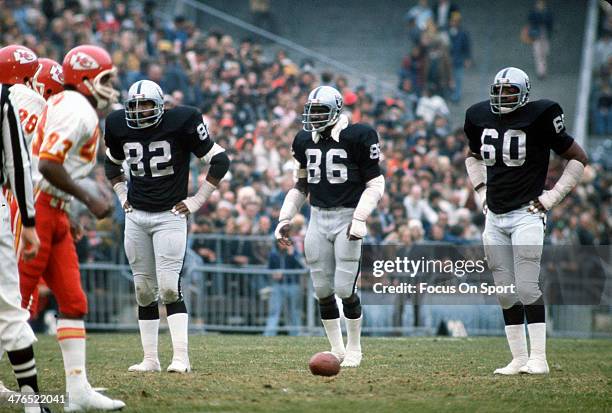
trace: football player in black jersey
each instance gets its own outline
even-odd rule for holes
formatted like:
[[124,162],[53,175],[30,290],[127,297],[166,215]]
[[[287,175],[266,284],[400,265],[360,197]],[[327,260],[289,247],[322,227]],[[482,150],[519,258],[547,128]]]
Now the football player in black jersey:
[[[171,372],[190,372],[190,365],[188,355],[188,316],[180,288],[179,276],[186,250],[187,226],[186,216],[197,211],[215,189],[229,168],[229,160],[223,148],[213,142],[198,110],[192,107],[180,106],[164,111],[162,90],[156,83],[143,79],[130,87],[124,109],[112,112],[106,119],[105,140],[107,148],[105,170],[126,213],[125,236],[125,250],[133,273],[144,357],[141,363],[131,366],[129,372],[160,371],[157,349],[159,321],[158,298],[166,306],[173,347],[173,359],[167,370]],[[210,166],[206,179],[195,195],[188,196],[189,166],[192,153]],[[131,180],[128,186],[122,167],[125,161]]]
[[[312,91],[305,106],[302,123],[304,127],[295,137],[292,148],[296,164],[297,183],[287,194],[281,209],[275,235],[279,243],[290,244],[289,236],[290,222],[309,195],[312,208],[311,217],[305,238],[305,258],[308,265],[319,305],[322,322],[331,346],[331,352],[339,358],[343,367],[358,367],[362,358],[360,339],[362,315],[360,300],[355,290],[361,255],[362,240],[366,233],[366,220],[382,197],[384,190],[384,178],[379,167],[380,149],[377,132],[370,126],[363,124],[350,124],[347,117],[341,113],[343,103],[341,94],[330,86],[321,86]],[[345,348],[341,331],[339,310],[336,301],[335,295],[342,299],[347,331],[347,344]]]
[[[503,311],[506,335],[513,358],[506,367],[495,370],[495,374],[512,375],[520,373],[545,374],[549,372],[545,350],[546,337],[545,308],[539,285],[539,277],[546,212],[559,203],[580,180],[588,158],[583,150],[566,131],[563,112],[558,103],[548,100],[529,101],[530,84],[528,76],[520,69],[509,67],[498,72],[490,89],[490,99],[473,105],[467,110],[464,129],[468,139],[471,153],[466,160],[466,168],[470,179],[482,202],[486,217],[483,241],[488,262],[497,285],[514,286],[516,292],[497,296]],[[551,149],[568,161],[563,174],[551,190],[544,189]],[[526,318],[531,350],[528,355],[524,323]]]

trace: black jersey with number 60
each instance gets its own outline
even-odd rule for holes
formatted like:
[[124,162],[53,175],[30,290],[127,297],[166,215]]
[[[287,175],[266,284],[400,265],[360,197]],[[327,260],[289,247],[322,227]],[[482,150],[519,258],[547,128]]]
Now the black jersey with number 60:
[[179,106],[165,112],[160,123],[155,126],[142,129],[130,129],[126,123],[124,110],[113,111],[106,119],[105,130],[105,143],[114,161],[126,161],[130,175],[128,202],[136,209],[152,212],[167,211],[188,196],[189,162],[192,153],[200,158],[204,157],[213,146],[213,142],[197,108]]
[[495,213],[500,214],[514,210],[536,198],[543,192],[546,179],[551,148],[557,155],[565,152],[572,144],[573,138],[567,134],[564,123],[563,111],[557,103],[549,100],[536,100],[510,113],[501,115],[491,113],[489,101],[484,101],[471,106],[466,113],[464,129],[472,152],[481,155],[487,168],[487,207]]
[[345,207],[354,208],[358,203],[366,182],[380,175],[381,171],[379,166],[380,152],[380,146],[377,133],[372,127],[364,124],[351,124],[340,132],[338,143],[331,138],[321,139],[316,143],[313,141],[311,132],[301,131],[295,137],[292,148],[294,157],[300,163],[300,169],[306,169],[308,188],[311,205],[323,208]]

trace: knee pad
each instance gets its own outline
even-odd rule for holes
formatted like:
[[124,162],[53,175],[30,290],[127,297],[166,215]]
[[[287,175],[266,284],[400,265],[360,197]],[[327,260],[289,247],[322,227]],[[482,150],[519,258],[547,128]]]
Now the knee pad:
[[170,272],[161,272],[159,276],[159,293],[160,299],[163,304],[169,304],[174,303],[182,299],[182,295],[180,289],[179,273]]
[[503,310],[505,310],[509,309],[519,302],[520,300],[518,295],[516,294],[512,294],[508,293],[510,294],[498,294],[497,297],[499,303]]
[[156,281],[154,279],[140,275],[135,275],[134,278],[135,291],[137,304],[142,307],[147,307],[153,303],[158,301],[158,289]]
[[58,312],[63,316],[67,318],[83,318],[87,314],[88,310],[87,299],[85,295],[81,289],[80,294],[74,295],[72,299],[68,301],[64,302],[58,302]]
[[342,298],[343,308],[343,313],[347,319],[358,319],[362,314],[362,309],[359,296],[357,294],[353,294],[348,298]]
[[525,306],[536,305],[537,302],[542,301],[542,293],[537,284],[529,288],[523,287],[519,289],[518,294],[520,300]]
[[340,317],[339,311],[335,297],[332,293],[332,295],[319,299],[319,307],[320,311],[321,319],[336,319]]
[[359,272],[361,253],[361,241],[338,240],[336,250],[336,267],[334,281],[336,294],[343,299],[348,299],[353,295]]

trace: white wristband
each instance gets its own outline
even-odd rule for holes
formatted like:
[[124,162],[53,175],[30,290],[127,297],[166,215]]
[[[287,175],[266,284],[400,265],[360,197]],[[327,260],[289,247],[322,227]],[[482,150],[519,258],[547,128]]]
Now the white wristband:
[[188,209],[191,214],[195,213],[199,210],[216,188],[216,187],[206,179],[205,178],[202,186],[201,186],[196,194],[183,200],[183,202]]
[[473,186],[477,190],[480,196],[480,188],[484,185],[486,185],[486,167],[483,160],[480,160],[472,156],[468,156],[465,161],[465,164],[468,176]]
[[117,183],[113,186],[113,189],[117,196],[119,200],[122,207],[124,206],[127,201],[128,191],[127,183],[126,181],[122,181]]
[[385,181],[383,175],[378,176],[366,182],[366,187],[362,193],[357,206],[354,211],[353,218],[363,222],[365,222],[377,205],[384,193],[385,185]]

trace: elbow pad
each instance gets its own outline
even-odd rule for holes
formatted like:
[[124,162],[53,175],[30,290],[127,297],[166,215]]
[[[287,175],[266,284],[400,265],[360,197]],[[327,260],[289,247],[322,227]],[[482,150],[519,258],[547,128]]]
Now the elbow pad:
[[229,170],[230,162],[229,158],[223,149],[222,151],[218,153],[211,157],[210,163],[210,167],[208,173],[209,177],[221,180]]

